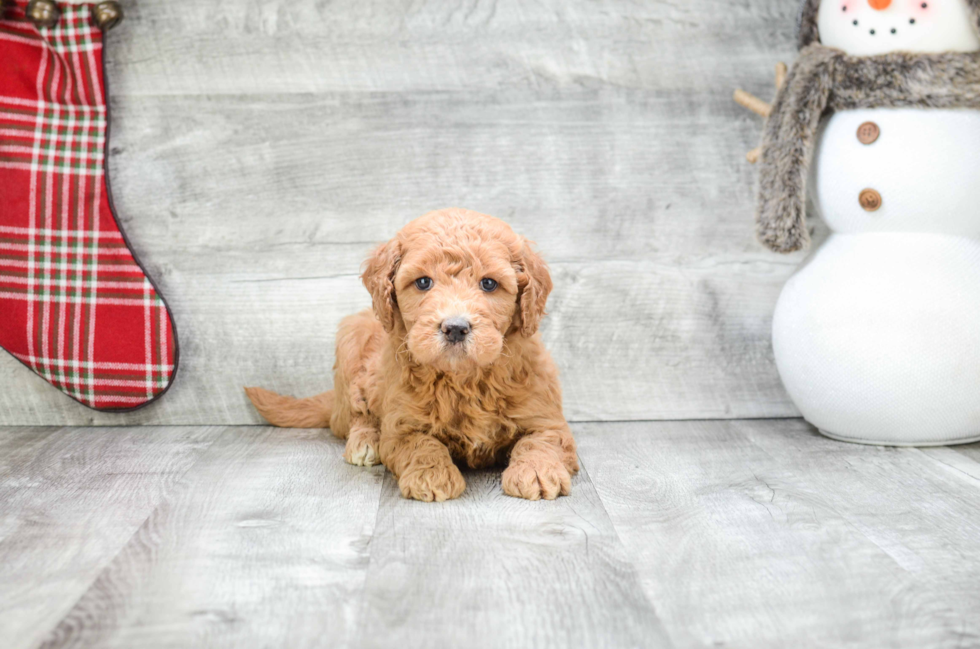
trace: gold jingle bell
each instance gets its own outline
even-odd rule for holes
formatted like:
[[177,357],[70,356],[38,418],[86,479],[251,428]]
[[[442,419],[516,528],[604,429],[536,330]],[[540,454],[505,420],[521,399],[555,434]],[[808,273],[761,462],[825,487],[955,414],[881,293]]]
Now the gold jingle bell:
[[114,27],[122,20],[123,16],[122,8],[119,2],[112,0],[97,3],[92,10],[93,19],[98,27],[103,30],[108,30]]
[[39,28],[50,28],[57,24],[60,16],[60,12],[56,3],[52,0],[31,0],[28,4],[25,11],[28,18]]

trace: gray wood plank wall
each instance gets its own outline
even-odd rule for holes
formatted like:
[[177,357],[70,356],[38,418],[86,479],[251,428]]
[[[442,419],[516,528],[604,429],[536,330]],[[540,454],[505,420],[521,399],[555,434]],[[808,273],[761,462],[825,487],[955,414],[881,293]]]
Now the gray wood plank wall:
[[176,312],[183,365],[176,386],[160,403],[128,416],[96,414],[64,397],[5,354],[0,355],[0,424],[229,424],[258,422],[239,389],[248,383],[293,393],[314,393],[330,387],[334,328],[342,316],[369,303],[356,275],[366,251],[413,217],[438,207],[463,206],[499,216],[536,241],[553,268],[556,287],[543,333],[563,372],[567,416],[575,421],[797,415],[778,381],[769,343],[770,316],[781,286],[803,257],[769,254],[754,241],[751,223],[755,172],[742,156],[758,141],[761,121],[730,101],[735,85],[769,98],[775,61],[791,61],[796,0],[488,1],[139,0],[125,3],[128,19],[109,36],[107,56],[113,118],[111,166],[117,208],[130,238]]

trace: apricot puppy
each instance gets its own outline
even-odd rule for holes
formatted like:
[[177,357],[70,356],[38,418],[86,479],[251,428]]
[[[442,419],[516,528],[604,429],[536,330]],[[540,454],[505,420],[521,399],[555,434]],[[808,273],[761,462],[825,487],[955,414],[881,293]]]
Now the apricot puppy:
[[575,443],[563,413],[558,372],[537,331],[553,284],[545,264],[526,241],[501,220],[465,209],[435,210],[411,222],[367,260],[361,277],[373,300],[373,309],[344,318],[337,334],[334,390],[299,400],[256,388],[245,388],[253,404],[272,425],[292,427],[330,427],[336,436],[347,440],[344,458],[354,465],[384,464],[394,475],[404,496],[428,502],[460,497],[466,485],[456,462],[477,468],[508,462],[501,481],[506,494],[534,500],[570,494],[570,478],[578,469]]

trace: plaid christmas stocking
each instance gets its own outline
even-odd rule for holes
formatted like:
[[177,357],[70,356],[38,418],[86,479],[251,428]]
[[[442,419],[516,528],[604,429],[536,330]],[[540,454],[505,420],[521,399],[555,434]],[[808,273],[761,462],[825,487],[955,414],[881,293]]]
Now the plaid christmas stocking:
[[5,0],[0,21],[0,346],[51,384],[86,406],[101,410],[126,410],[141,407],[162,395],[174,379],[178,357],[176,334],[168,307],[128,247],[114,215],[105,164],[109,120],[103,64],[103,21],[99,12],[116,3],[75,4]]

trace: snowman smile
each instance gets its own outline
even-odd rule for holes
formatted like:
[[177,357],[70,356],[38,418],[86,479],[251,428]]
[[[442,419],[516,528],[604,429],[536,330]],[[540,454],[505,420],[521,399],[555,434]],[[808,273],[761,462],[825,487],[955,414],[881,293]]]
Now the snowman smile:
[[[860,18],[856,18],[850,23],[856,27],[863,27],[868,30],[868,34],[872,36],[876,35],[879,31],[883,33],[886,29],[894,35],[898,33],[897,23],[894,19],[887,21],[878,21],[873,19],[869,19],[866,25],[862,25]],[[907,18],[904,16],[899,16],[897,22],[903,23],[908,22],[910,27],[915,27],[915,18]],[[890,29],[886,28],[882,30],[882,24],[890,24],[894,25]],[[928,6],[925,2],[922,6]]]
[[[880,9],[874,14],[870,14],[864,21],[856,17],[852,20],[852,24],[855,28],[864,29],[870,37],[880,34],[889,33],[894,36],[898,34],[899,25],[915,28],[917,21],[914,16],[898,14],[894,12],[887,13]],[[878,2],[868,2],[873,7],[880,6],[886,9],[890,4],[890,0],[878,0]],[[920,3],[922,8],[928,8],[928,2]],[[841,11],[847,11],[846,2]]]
[[968,10],[963,0],[822,0],[818,17],[819,30],[822,43],[857,56],[876,55],[894,51],[903,51],[924,53],[950,51],[974,51],[980,48],[980,41],[970,25]]

